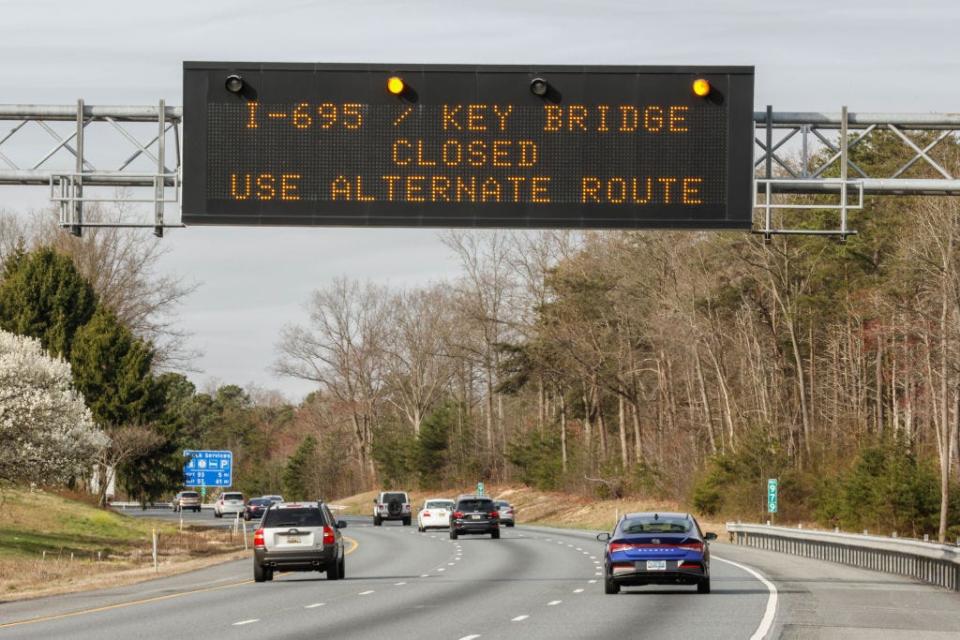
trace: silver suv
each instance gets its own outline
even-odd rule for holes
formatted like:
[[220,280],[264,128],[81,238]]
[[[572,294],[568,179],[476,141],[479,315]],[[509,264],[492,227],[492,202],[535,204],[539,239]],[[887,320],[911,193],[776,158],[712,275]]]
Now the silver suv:
[[171,503],[174,512],[179,512],[186,509],[192,510],[199,513],[201,509],[201,497],[199,493],[195,491],[183,491],[176,494]]
[[404,526],[410,526],[412,517],[411,504],[408,496],[406,492],[381,492],[373,502],[374,504],[373,517],[375,526],[380,526],[383,521],[396,520],[401,520]]
[[268,508],[254,536],[254,578],[256,582],[271,581],[275,570],[292,571],[314,571],[326,572],[328,580],[339,580],[345,576],[345,557],[343,541],[340,529],[346,527],[346,523],[335,519],[326,505],[319,502],[275,503]]

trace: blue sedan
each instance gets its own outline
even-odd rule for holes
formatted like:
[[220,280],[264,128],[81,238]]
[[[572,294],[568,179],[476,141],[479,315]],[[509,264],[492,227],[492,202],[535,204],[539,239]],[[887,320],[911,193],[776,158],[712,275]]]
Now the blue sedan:
[[606,594],[617,594],[623,586],[640,586],[652,584],[671,584],[696,585],[699,593],[710,593],[710,565],[709,542],[718,538],[714,533],[703,533],[693,515],[682,513],[650,513],[627,513],[618,523],[613,533],[598,534],[597,539],[606,542],[604,586]]

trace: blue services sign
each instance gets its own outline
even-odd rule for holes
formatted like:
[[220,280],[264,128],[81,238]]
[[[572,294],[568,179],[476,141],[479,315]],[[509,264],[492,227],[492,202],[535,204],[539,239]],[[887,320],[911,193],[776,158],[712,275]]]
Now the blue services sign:
[[232,468],[233,456],[231,451],[189,450],[185,450],[184,454],[188,459],[184,468],[184,485],[190,487],[232,487]]

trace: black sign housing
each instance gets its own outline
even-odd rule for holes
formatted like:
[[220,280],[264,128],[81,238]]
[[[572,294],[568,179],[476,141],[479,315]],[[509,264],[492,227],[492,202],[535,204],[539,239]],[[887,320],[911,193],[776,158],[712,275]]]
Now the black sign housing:
[[[556,228],[750,228],[752,213],[753,67],[644,67],[502,66],[184,62],[184,224],[343,226]],[[703,98],[692,89],[696,79],[709,81],[710,92]]]

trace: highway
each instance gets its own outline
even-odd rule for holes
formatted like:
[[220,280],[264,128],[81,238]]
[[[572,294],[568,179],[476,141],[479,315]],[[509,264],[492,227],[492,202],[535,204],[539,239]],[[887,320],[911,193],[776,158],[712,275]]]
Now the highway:
[[[468,536],[452,542],[445,531],[423,533],[392,523],[373,528],[368,518],[348,518],[347,580],[329,583],[320,573],[281,574],[271,583],[253,584],[251,561],[232,562],[199,571],[125,587],[0,605],[0,638],[95,640],[194,638],[436,638],[440,639],[519,638],[530,640],[554,638],[955,638],[960,631],[960,595],[899,578],[800,558],[714,543],[713,594],[699,596],[692,587],[629,589],[617,596],[603,595],[600,571],[603,545],[582,532],[522,526],[504,530],[500,540]],[[215,521],[206,512],[202,521]]]

